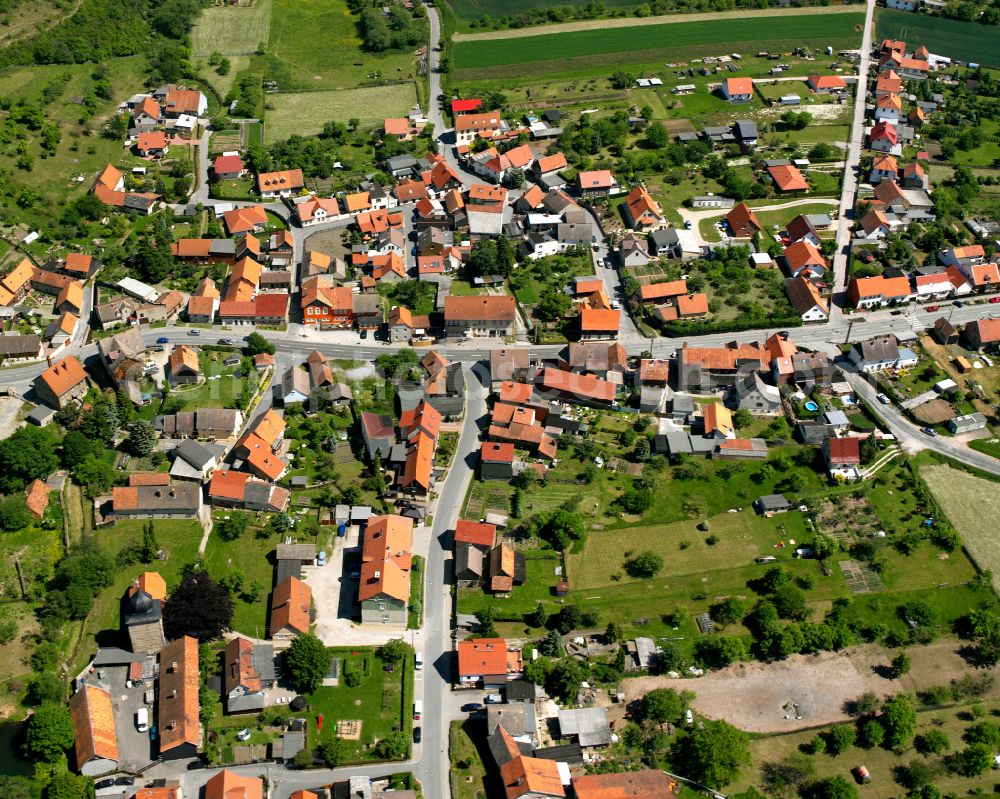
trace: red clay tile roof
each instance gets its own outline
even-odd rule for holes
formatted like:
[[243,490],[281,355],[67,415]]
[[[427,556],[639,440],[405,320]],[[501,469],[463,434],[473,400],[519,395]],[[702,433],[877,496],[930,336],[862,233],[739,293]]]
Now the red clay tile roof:
[[445,298],[444,314],[446,320],[471,321],[491,321],[512,322],[515,315],[515,309],[514,298],[509,296],[456,296],[450,295]]
[[61,397],[85,380],[87,376],[83,367],[75,356],[70,355],[45,370],[37,379],[43,382],[52,392],[57,397]]
[[26,489],[26,504],[32,515],[39,519],[43,516],[49,504],[51,489],[45,482],[39,479],[35,479]]
[[263,799],[263,783],[260,777],[244,777],[229,770],[224,770],[211,777],[205,784],[203,794],[204,799]]
[[515,455],[515,449],[513,445],[509,443],[487,442],[483,442],[481,449],[481,460],[492,462],[512,463]]
[[753,94],[753,79],[746,77],[739,77],[735,78],[729,78],[724,81],[724,88],[728,96]]
[[412,539],[413,519],[395,514],[371,516],[366,527],[362,543],[362,559],[359,598],[361,602],[383,595],[406,602],[410,595],[410,571],[412,564]]
[[583,375],[550,368],[543,370],[541,384],[544,389],[555,391],[575,397],[585,399],[591,399],[603,402],[612,402],[616,394],[615,385],[590,375]]
[[861,461],[860,458],[860,439],[852,437],[850,438],[831,438],[827,440],[828,452],[828,460],[831,465],[859,465]]
[[793,165],[778,165],[768,167],[768,171],[776,186],[781,191],[801,191],[808,190],[809,186],[807,182],[797,167]]
[[311,590],[308,585],[301,580],[293,576],[289,576],[275,587],[272,596],[270,629],[272,637],[275,633],[287,628],[291,629],[301,634],[307,634],[310,628]]
[[170,475],[166,472],[134,472],[129,474],[128,483],[129,486],[162,486],[169,485],[170,479]]
[[[455,543],[466,543],[492,549],[495,543],[496,531],[496,525],[461,519],[456,524],[454,537]],[[513,452],[513,444],[502,444],[498,446],[509,446]]]
[[240,173],[244,171],[244,166],[240,155],[220,155],[213,161],[213,169],[216,174],[223,174]]
[[616,310],[609,310],[585,308],[580,311],[580,318],[581,330],[584,332],[618,332],[620,323],[620,311]]
[[247,472],[228,470],[216,470],[212,476],[209,488],[209,497],[213,499],[223,499],[238,502],[243,502],[247,482],[253,477]]
[[119,760],[119,752],[111,697],[108,691],[95,685],[85,683],[70,700],[69,706],[74,728],[74,743],[77,769],[81,768],[90,761],[98,758],[115,761]]
[[479,639],[459,641],[457,645],[458,672],[461,677],[469,677],[483,675],[502,675],[507,673],[507,645],[504,638],[480,638]]
[[159,703],[159,720],[160,752],[167,752],[183,744],[200,747],[202,738],[200,724],[199,685],[199,653],[197,640],[189,635],[165,645],[160,651],[160,673],[158,697]]
[[577,799],[676,799],[675,790],[678,784],[670,779],[663,771],[648,769],[639,771],[628,771],[620,773],[594,774],[575,776],[572,781]]
[[257,178],[257,184],[258,192],[297,190],[304,186],[303,174],[301,169],[292,169],[274,172],[260,173]]

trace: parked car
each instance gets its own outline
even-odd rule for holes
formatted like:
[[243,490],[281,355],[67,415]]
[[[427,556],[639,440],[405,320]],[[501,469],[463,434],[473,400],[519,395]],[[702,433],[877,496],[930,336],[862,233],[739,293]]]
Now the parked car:
[[883,393],[879,393],[877,396],[878,401],[882,404],[886,405],[890,404],[891,401],[888,396]]
[[219,339],[219,344],[229,346],[233,344],[233,340],[229,338],[221,338],[223,339]]
[[413,739],[414,743],[420,743],[422,739],[422,728],[419,726],[415,726],[413,729]]
[[187,335],[190,336],[200,336],[200,330],[196,329],[190,329]]
[[236,733],[237,740],[242,741],[247,741],[251,737],[251,733],[248,728],[244,728]]
[[920,428],[921,432],[922,432],[930,437],[935,437],[938,435],[936,430],[930,427],[924,427]]
[[115,784],[115,780],[112,778],[108,778],[97,781],[94,786],[96,790],[100,790],[113,787]]
[[1000,303],[1000,296],[995,296],[990,298],[989,298],[988,302],[991,304],[995,304]]
[[135,784],[135,779],[130,776],[120,776],[113,781],[116,786],[131,786]]
[[317,556],[316,563],[317,566],[325,566],[327,561],[327,556],[325,551],[320,551]]
[[161,345],[156,345],[151,349],[155,352],[165,352],[165,346]]
[[142,732],[147,732],[149,728],[148,721],[148,710],[145,708],[139,708],[135,714],[135,723],[137,731]]
[[960,308],[964,307],[964,303],[963,302],[959,300],[955,300],[953,303],[954,306]]
[[927,306],[925,310],[928,312],[935,312],[939,310],[941,306],[934,304],[936,305],[933,305]]
[[156,343],[159,344],[167,344],[170,340],[166,337],[160,337],[156,339]]
[[461,712],[477,712],[483,710],[484,705],[480,703],[467,703],[461,706]]

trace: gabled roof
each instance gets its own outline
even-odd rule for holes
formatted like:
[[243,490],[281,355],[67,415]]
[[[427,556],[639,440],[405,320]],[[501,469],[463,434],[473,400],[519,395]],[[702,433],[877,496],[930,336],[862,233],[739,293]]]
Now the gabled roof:
[[593,170],[580,172],[577,177],[578,184],[582,190],[593,189],[611,189],[615,184],[615,180],[610,170]]
[[500,773],[507,799],[518,799],[523,796],[565,797],[565,792],[556,761],[521,755],[500,767]]
[[643,301],[666,299],[687,293],[687,287],[685,278],[679,280],[669,281],[644,285],[640,287],[640,299]]
[[643,186],[636,186],[629,194],[626,198],[625,202],[632,220],[638,220],[646,214],[650,214],[659,219],[663,216],[662,210],[660,206],[649,194]]
[[262,689],[261,676],[254,666],[253,659],[254,644],[248,639],[241,637],[235,637],[225,647],[223,675],[224,689],[227,695],[238,687],[242,687],[248,692],[256,692]]
[[735,77],[733,78],[727,78],[723,83],[724,90],[728,96],[745,95],[752,95],[754,90],[753,87],[753,80],[748,77]]
[[257,178],[257,184],[258,192],[297,190],[304,186],[303,172],[300,168],[274,172],[260,173]]
[[827,439],[826,445],[828,449],[828,461],[830,465],[857,465],[861,463],[860,452],[860,439],[855,437],[848,438],[831,438]]
[[869,234],[883,227],[888,230],[890,226],[887,218],[881,210],[873,209],[866,214],[860,221],[861,226],[865,233]]
[[728,223],[733,230],[741,228],[749,224],[757,230],[762,230],[762,227],[755,214],[746,203],[739,203],[732,208],[728,213],[726,217]]
[[[549,156],[544,156],[539,158],[536,164],[536,169],[538,173],[543,174],[568,168],[568,163],[564,154],[560,152]],[[539,188],[539,192],[543,191]]]
[[91,760],[100,759],[116,761],[120,758],[111,697],[108,691],[96,685],[84,683],[70,700],[69,705],[74,731],[74,744],[77,768],[81,768]]
[[502,123],[501,115],[499,111],[487,111],[487,112],[463,114],[455,118],[455,130],[461,132],[475,130],[494,130],[500,128]]
[[45,384],[56,397],[61,397],[70,391],[80,383],[86,380],[87,375],[82,365],[75,356],[70,355],[48,368],[35,379]]
[[807,182],[797,167],[789,164],[770,165],[767,169],[777,188],[781,191],[801,191],[808,190],[809,186]]
[[184,344],[179,344],[171,353],[168,359],[170,370],[172,374],[182,374],[186,369],[199,375],[201,372],[201,367],[199,357],[196,351]]
[[799,314],[803,314],[818,306],[825,313],[830,312],[826,302],[822,297],[817,286],[803,275],[799,275],[786,283],[786,292],[793,306]]
[[580,312],[580,323],[582,332],[618,332],[620,323],[620,311],[588,308],[583,308]]
[[808,83],[814,90],[831,89],[846,89],[846,82],[840,76],[834,75],[825,75],[823,76],[812,76],[808,78]]
[[36,478],[26,489],[25,493],[26,495],[25,499],[29,512],[38,519],[42,518],[49,504],[50,496],[52,489],[43,481]]
[[706,435],[716,432],[719,432],[727,436],[735,430],[731,411],[719,402],[714,402],[703,406],[704,431]]
[[507,644],[504,638],[478,638],[478,639],[459,641],[457,645],[458,673],[460,677],[472,677],[486,675],[506,674],[508,661],[507,654]]
[[240,173],[244,171],[244,165],[241,158],[237,153],[230,155],[223,155],[217,156],[213,163],[213,171],[217,174],[223,174]]
[[263,782],[259,776],[245,777],[229,770],[224,770],[214,775],[205,783],[203,795],[204,799],[263,799]]
[[515,315],[514,298],[509,296],[458,296],[450,295],[445,298],[444,313],[446,320],[470,321],[489,321],[512,322]]
[[267,224],[267,214],[262,205],[253,205],[231,210],[222,214],[227,229],[232,236],[251,230],[256,226],[262,226]]
[[792,244],[784,250],[784,256],[789,269],[797,271],[807,266],[819,266],[825,269],[829,265],[817,247],[807,240],[803,239]]
[[200,748],[201,738],[199,692],[199,653],[197,640],[189,635],[165,645],[160,652],[160,672],[158,698],[159,702],[159,720],[160,752],[166,752],[186,743]]
[[670,779],[663,771],[651,769],[636,771],[627,771],[619,773],[587,774],[573,777],[572,782],[576,799],[677,799],[674,791],[677,787],[677,783]]
[[[456,522],[454,537],[455,543],[466,543],[490,549],[494,547],[496,535],[496,526],[491,524],[461,519]],[[500,444],[496,446],[509,447],[513,451],[513,444]]]
[[514,445],[510,443],[484,442],[481,447],[481,451],[480,456],[481,460],[494,463],[513,463],[515,455],[515,450]]
[[67,302],[74,308],[79,311],[83,306],[83,284],[78,280],[72,280],[64,286],[56,299],[56,306],[57,308],[65,302]]
[[615,399],[616,389],[614,384],[597,378],[591,375],[583,375],[550,368],[542,370],[541,385],[543,389],[554,391],[570,395],[576,398],[597,400],[603,402],[611,402]]
[[898,143],[898,131],[895,125],[885,121],[881,121],[874,125],[868,138],[873,142],[879,139],[885,139],[889,141],[892,146]]
[[382,594],[404,602],[410,597],[410,571],[412,564],[412,539],[413,519],[395,514],[388,514],[370,517],[363,536],[361,575],[359,589],[359,601],[366,601]]
[[301,634],[308,634],[312,618],[310,614],[312,597],[310,587],[297,577],[289,576],[275,587],[272,595],[270,627],[272,636],[276,632],[286,628],[292,629]]

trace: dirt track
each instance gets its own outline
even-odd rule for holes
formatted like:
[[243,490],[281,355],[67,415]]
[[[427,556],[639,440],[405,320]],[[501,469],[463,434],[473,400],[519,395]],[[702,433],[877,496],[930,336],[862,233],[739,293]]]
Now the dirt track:
[[[745,18],[749,12],[745,10],[666,15],[640,18],[628,17],[607,19],[585,20],[565,23],[477,33],[454,33],[451,41],[481,41],[499,39],[510,39],[596,29],[631,27],[724,19],[730,18],[737,19]],[[859,13],[859,7],[852,5],[840,5],[838,6],[820,6],[781,8],[753,10],[753,17],[817,14]],[[720,50],[726,46],[720,43]]]
[[[664,677],[641,677],[624,681],[622,689],[628,702],[637,699],[656,687],[671,687],[694,691],[697,696],[692,705],[696,712],[711,719],[723,719],[746,731],[762,733],[789,732],[846,720],[845,704],[868,690],[880,696],[901,691],[912,691],[945,683],[968,670],[955,651],[956,641],[941,641],[927,646],[907,649],[913,664],[912,671],[900,680],[885,679],[875,667],[886,666],[895,653],[878,646],[857,647],[849,652],[829,652],[808,656],[797,655],[775,663],[743,663],[697,678],[676,680]],[[798,720],[793,706],[785,719],[785,706],[790,703],[798,703]]]

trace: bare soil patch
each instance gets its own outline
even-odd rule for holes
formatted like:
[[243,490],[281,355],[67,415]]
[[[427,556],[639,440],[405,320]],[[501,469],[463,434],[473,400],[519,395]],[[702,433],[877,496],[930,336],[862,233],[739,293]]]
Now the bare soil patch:
[[[968,666],[957,654],[955,640],[942,640],[929,645],[908,648],[912,666],[910,673],[896,681],[880,676],[895,653],[875,644],[840,652],[827,652],[808,656],[796,655],[774,663],[742,663],[696,678],[642,677],[624,680],[622,687],[627,702],[637,700],[653,689],[661,687],[691,690],[697,694],[692,706],[696,712],[709,718],[725,720],[743,730],[759,733],[785,733],[849,720],[845,705],[868,690],[882,696],[901,691],[916,691],[943,684],[968,672]],[[792,711],[787,719],[785,707],[791,703],[798,703],[798,720]],[[989,694],[1000,694],[1000,688],[994,687]]]
[[927,424],[940,424],[954,417],[955,411],[949,403],[941,399],[934,399],[917,407],[912,411],[915,418]]

